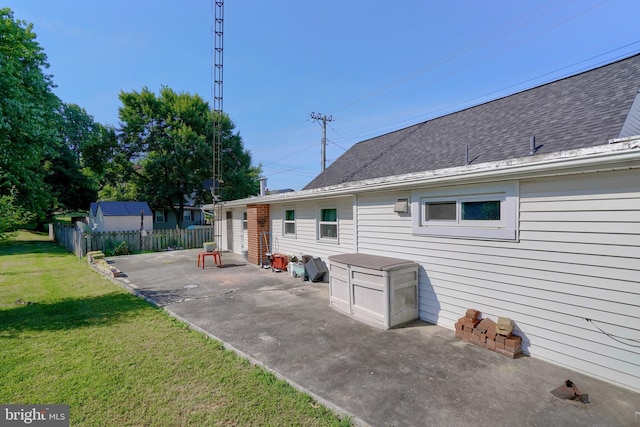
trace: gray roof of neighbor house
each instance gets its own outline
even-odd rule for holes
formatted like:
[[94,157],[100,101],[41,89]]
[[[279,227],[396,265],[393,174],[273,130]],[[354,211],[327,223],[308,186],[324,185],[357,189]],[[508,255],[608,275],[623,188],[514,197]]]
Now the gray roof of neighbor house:
[[304,190],[375,178],[463,166],[469,161],[475,164],[530,156],[530,138],[535,137],[536,155],[606,144],[612,139],[640,134],[640,53],[613,63],[473,107],[424,122],[355,144],[306,186]]
[[148,202],[134,201],[99,201],[96,206],[96,212],[99,206],[104,216],[139,216],[142,210],[145,216],[151,216],[152,212],[147,203]]

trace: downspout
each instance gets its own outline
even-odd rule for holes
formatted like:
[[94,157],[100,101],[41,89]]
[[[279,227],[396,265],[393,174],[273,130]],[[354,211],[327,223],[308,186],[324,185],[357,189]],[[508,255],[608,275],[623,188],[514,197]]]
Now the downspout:
[[352,199],[352,209],[353,221],[352,219],[353,229],[352,231],[353,235],[353,245],[352,243],[354,253],[359,253],[358,242],[358,233],[359,235],[358,226],[358,203],[357,194],[353,194]]

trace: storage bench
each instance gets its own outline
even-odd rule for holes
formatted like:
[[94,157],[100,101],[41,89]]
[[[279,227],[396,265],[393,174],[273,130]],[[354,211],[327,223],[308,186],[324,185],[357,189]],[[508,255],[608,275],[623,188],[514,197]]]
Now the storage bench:
[[418,264],[413,261],[382,256],[361,254],[341,254],[329,256],[330,288],[330,306],[337,310],[358,320],[382,329],[388,329],[411,321],[418,318]]

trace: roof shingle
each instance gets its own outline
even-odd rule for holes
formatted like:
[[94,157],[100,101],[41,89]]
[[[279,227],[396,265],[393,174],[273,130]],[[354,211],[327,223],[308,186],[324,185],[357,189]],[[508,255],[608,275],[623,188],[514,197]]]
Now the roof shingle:
[[153,215],[147,203],[148,202],[135,201],[102,201],[97,203],[104,216],[138,216],[142,211],[146,217]]
[[638,117],[640,102],[634,103],[640,84],[640,54],[604,66],[405,128],[355,144],[304,188],[306,190],[368,179],[461,166],[466,164],[466,146],[469,151],[468,159],[476,163],[489,162],[529,156],[531,136],[536,138],[537,155],[606,144],[611,139],[625,136],[640,129],[629,128],[629,121],[625,122],[630,112]]

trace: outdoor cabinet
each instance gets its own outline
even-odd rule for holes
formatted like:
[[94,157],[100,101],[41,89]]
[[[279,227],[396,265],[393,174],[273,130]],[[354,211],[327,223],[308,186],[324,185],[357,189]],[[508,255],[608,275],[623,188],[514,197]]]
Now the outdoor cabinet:
[[342,254],[329,256],[330,286],[330,306],[339,311],[367,324],[383,329],[389,329],[418,318],[418,264],[412,261],[381,256],[361,254]]

